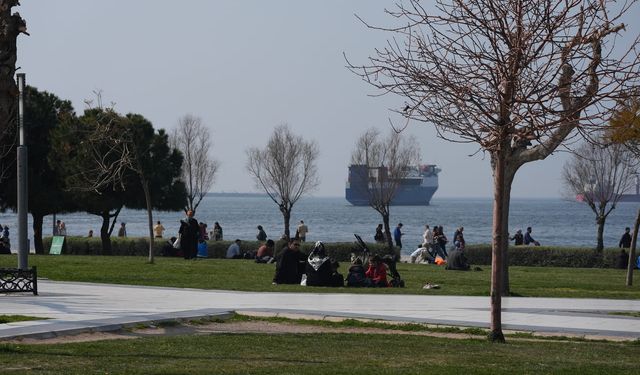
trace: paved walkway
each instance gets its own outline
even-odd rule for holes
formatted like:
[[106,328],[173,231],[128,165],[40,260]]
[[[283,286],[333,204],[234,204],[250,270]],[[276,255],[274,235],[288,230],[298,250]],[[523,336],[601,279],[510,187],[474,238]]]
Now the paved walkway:
[[[107,331],[138,323],[180,318],[193,318],[228,314],[234,311],[250,311],[274,314],[289,313],[324,316],[372,318],[387,320],[478,327],[489,327],[489,297],[342,294],[328,293],[265,293],[114,285],[38,280],[39,296],[24,294],[0,295],[0,315],[16,314],[52,318],[46,320],[0,324],[0,339],[15,337],[44,337],[77,333],[90,330]],[[525,298],[512,297],[503,299],[503,328],[510,330],[632,338],[640,338],[640,319],[607,314],[610,312],[640,311],[640,301],[595,299]]]

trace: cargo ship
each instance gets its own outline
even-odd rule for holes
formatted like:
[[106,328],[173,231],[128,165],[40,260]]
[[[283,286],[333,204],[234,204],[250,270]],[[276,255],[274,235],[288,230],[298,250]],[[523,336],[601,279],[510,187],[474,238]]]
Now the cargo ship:
[[[635,179],[636,179],[635,194],[620,194],[617,201],[620,202],[640,202],[640,176],[636,174]],[[599,190],[598,193],[585,193],[576,195],[576,200],[579,202],[586,202],[588,197],[587,194],[592,194],[596,197],[592,200],[596,202],[600,200],[597,198],[601,195]],[[612,196],[607,196],[610,201],[614,200]]]
[[[396,191],[391,202],[392,205],[418,206],[419,205],[425,206],[430,204],[430,200],[438,188],[438,174],[441,170],[434,165],[419,165],[409,167],[406,176],[400,180]],[[356,206],[364,206],[369,205],[371,196],[379,187],[378,182],[387,175],[387,167],[370,168],[365,165],[350,165],[348,179],[345,191],[345,197],[348,202]]]

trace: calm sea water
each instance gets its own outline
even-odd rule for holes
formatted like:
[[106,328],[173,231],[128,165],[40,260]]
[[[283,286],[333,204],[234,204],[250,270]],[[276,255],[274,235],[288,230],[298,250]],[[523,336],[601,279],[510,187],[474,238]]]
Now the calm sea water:
[[[391,207],[391,222],[392,228],[399,222],[403,222],[403,253],[410,252],[421,240],[424,225],[444,225],[446,235],[451,238],[456,227],[464,226],[467,243],[489,243],[491,239],[492,201],[488,198],[433,198],[431,206]],[[510,233],[531,226],[533,230],[533,237],[544,245],[585,246],[594,246],[596,233],[595,216],[586,204],[558,199],[512,199],[510,218]],[[375,227],[381,220],[380,215],[370,207],[353,207],[342,198],[311,197],[302,199],[294,207],[292,215],[292,233],[299,221],[303,219],[309,228],[308,241],[354,241],[353,233],[358,233],[366,240],[372,241]],[[196,218],[212,227],[217,220],[223,228],[225,239],[255,239],[257,224],[262,225],[270,238],[276,238],[283,233],[283,220],[277,206],[269,198],[261,196],[220,196],[212,195],[205,198],[199,207]],[[605,246],[616,247],[625,226],[632,226],[638,205],[633,203],[621,203],[609,216],[605,230]],[[65,221],[69,235],[85,236],[91,228],[97,235],[102,221],[98,216],[83,213],[57,215],[58,219]],[[126,222],[128,236],[146,236],[146,212],[141,210],[124,210],[117,219]],[[183,214],[179,212],[154,212],[154,222],[159,219],[167,229],[166,237],[176,233]],[[0,224],[10,226],[13,247],[17,244],[16,230],[17,218],[13,212],[0,213]],[[51,234],[53,217],[48,215],[45,219],[44,231],[45,235]],[[29,221],[29,238],[33,238]],[[117,234],[118,224],[112,233]]]

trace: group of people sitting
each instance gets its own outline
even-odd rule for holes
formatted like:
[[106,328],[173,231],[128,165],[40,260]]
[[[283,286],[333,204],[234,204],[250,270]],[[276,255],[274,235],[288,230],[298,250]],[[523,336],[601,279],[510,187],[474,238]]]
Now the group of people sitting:
[[[294,238],[289,241],[287,246],[277,260],[273,284],[299,284],[309,286],[340,287],[345,285],[345,279],[338,271],[339,263],[329,257],[322,242],[318,241],[308,256],[304,255],[300,250],[300,241]],[[374,255],[370,260],[366,270],[361,258],[357,258],[350,267],[345,286],[351,287],[387,287],[392,285],[387,280],[387,275],[389,268],[379,255]]]
[[[419,262],[434,263],[440,265],[446,264],[446,269],[453,270],[469,270],[470,266],[464,253],[466,243],[464,237],[464,228],[460,227],[456,230],[453,236],[454,240],[454,249],[449,253],[447,253],[445,247],[435,239],[431,233],[427,224],[423,239],[423,243],[419,245],[417,249],[410,255],[411,263]],[[439,233],[438,228],[441,233],[441,228],[435,227],[434,232]]]

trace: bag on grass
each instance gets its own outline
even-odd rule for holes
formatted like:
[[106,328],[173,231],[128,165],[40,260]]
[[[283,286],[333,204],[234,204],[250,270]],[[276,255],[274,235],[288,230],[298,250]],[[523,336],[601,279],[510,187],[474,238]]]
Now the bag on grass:
[[172,246],[176,249],[180,249],[181,247],[181,235],[179,234],[177,238],[174,242]]

